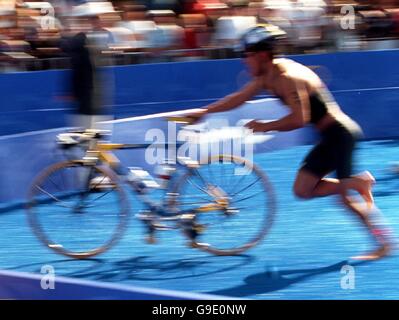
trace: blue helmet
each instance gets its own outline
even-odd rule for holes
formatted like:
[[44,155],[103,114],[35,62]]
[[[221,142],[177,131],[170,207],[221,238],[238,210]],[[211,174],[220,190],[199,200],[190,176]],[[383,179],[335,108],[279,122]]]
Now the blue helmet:
[[283,38],[285,38],[286,34],[284,31],[277,27],[272,25],[260,25],[250,29],[244,33],[240,40],[238,51],[242,53],[248,51],[252,52],[257,51],[268,51],[273,50],[277,41]]

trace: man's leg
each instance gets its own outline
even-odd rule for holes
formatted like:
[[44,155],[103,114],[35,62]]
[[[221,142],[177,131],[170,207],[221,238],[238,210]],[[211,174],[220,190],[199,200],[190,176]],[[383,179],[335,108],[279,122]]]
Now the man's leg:
[[[391,247],[384,234],[386,230],[374,224],[370,216],[380,214],[376,211],[371,213],[370,207],[367,208],[359,202],[354,200],[349,194],[350,190],[358,191],[367,202],[369,198],[372,199],[371,187],[374,180],[371,175],[362,175],[340,180],[336,179],[324,178],[321,179],[305,169],[301,169],[298,173],[294,186],[294,193],[299,197],[303,199],[309,199],[317,197],[322,197],[332,195],[338,195],[342,198],[342,203],[352,212],[356,214],[380,245],[376,251],[364,256],[355,257],[355,259],[371,260],[380,258],[386,255],[391,251]],[[364,196],[368,194],[371,196]]]
[[323,197],[340,194],[340,180],[331,178],[321,178],[316,175],[305,169],[301,169],[298,173],[294,185],[294,192],[297,197],[304,199],[309,199],[317,197]]
[[350,197],[349,192],[350,190],[354,190],[360,193],[360,191],[365,192],[366,189],[371,195],[371,186],[365,187],[366,183],[360,178],[356,177],[341,180],[329,178],[320,178],[305,169],[301,169],[298,173],[294,186],[294,192],[297,197],[304,199],[311,199],[317,197],[323,197],[333,195],[340,195],[344,205],[359,216],[364,223],[369,227],[369,224],[366,218],[367,214],[361,205]]
[[[298,197],[306,199],[317,197],[322,197],[341,194],[340,180],[332,178],[320,178],[305,169],[301,169],[298,173],[294,186],[294,192]],[[375,180],[369,172],[364,172],[364,173],[348,178],[345,183],[347,189],[353,190],[359,193],[363,198],[370,209],[374,203],[372,192],[372,187],[375,182]]]
[[[373,210],[370,206],[366,207],[351,197],[348,193],[352,188],[351,178],[341,180],[341,191],[340,195],[344,205],[359,217],[361,221],[366,227],[379,245],[379,248],[369,254],[360,256],[353,257],[353,259],[360,260],[374,260],[389,255],[392,250],[392,246],[390,236],[391,236],[391,232],[388,226],[384,223],[380,223],[383,218],[382,214],[375,206]],[[372,198],[372,194],[370,190],[370,194]]]

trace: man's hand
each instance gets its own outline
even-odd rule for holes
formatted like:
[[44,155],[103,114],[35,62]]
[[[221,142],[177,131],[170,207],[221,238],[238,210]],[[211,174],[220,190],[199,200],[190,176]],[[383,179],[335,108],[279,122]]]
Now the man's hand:
[[194,124],[201,120],[208,112],[208,110],[207,109],[203,109],[186,115],[184,116],[187,118],[190,120],[190,124]]
[[247,128],[253,130],[253,132],[262,132],[269,131],[266,128],[266,123],[262,123],[257,121],[258,120],[253,120],[251,121],[244,126],[247,127]]

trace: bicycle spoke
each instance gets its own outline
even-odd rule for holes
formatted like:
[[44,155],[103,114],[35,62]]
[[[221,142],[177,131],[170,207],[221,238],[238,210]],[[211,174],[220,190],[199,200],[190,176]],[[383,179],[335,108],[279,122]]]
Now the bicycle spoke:
[[115,190],[112,190],[114,189],[110,190],[101,195],[87,203],[87,206],[90,206],[90,204],[98,200],[99,200],[109,194],[113,191]]
[[60,203],[64,203],[66,202],[54,196],[40,187],[38,186],[36,186],[36,188],[43,192],[43,193],[47,195],[51,198],[59,203],[60,204],[56,204],[62,207],[69,208],[74,208],[73,206],[69,205],[63,205]]
[[239,193],[241,193],[251,187],[261,179],[259,176],[258,179],[257,179],[252,183],[250,184],[246,187],[245,187],[234,194],[229,196],[232,197],[233,197]]
[[[198,195],[193,195],[187,196],[189,195],[185,196],[189,199],[187,200],[194,200],[195,198],[200,199],[204,200],[203,201],[208,203],[212,201],[212,199],[208,198]],[[187,204],[190,202],[186,202],[183,204]],[[182,196],[181,198],[183,198]]]
[[199,171],[198,169],[195,169],[193,170],[195,174],[194,176],[196,176],[201,180],[204,185],[209,185],[209,183],[207,181],[202,175]]
[[207,202],[197,202],[183,203],[183,205],[199,206],[200,208],[202,205],[206,205],[210,203],[209,201]]
[[[221,188],[222,190],[226,191],[229,189],[229,185],[231,188],[232,182],[232,178],[230,174],[227,174],[226,176],[226,166],[224,162],[219,160],[218,164],[221,166],[221,174],[219,175],[220,179],[220,183],[214,184]],[[227,177],[229,177],[228,183],[227,181]]]
[[209,195],[209,196],[213,198],[213,195],[208,191],[204,189],[195,183],[190,179],[188,179],[188,182],[196,188],[205,193]]
[[260,191],[259,192],[249,196],[242,198],[238,200],[233,200],[232,203],[236,203],[244,201],[252,198],[260,194],[262,194],[265,192],[262,190]]
[[234,159],[232,158],[229,163],[232,171],[228,176],[229,176],[229,181],[228,186],[231,186],[233,184],[233,180],[235,177],[236,176],[234,171],[238,168],[235,167],[240,166],[240,167],[244,165],[245,164],[241,163],[237,164],[239,163],[234,162]]
[[242,184],[247,176],[248,175],[242,175],[238,182],[236,183],[229,194],[232,193],[233,195],[235,191],[238,186]]
[[56,188],[57,189],[60,191],[63,190],[57,185],[59,184],[57,184],[53,181],[51,177],[49,177],[49,180]]

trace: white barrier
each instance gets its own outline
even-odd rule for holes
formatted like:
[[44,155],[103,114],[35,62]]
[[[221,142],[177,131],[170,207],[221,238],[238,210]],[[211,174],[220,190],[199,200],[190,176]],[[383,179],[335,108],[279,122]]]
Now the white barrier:
[[[19,134],[0,137],[0,166],[2,170],[2,175],[0,181],[0,211],[8,210],[10,204],[15,203],[19,204],[23,203],[30,184],[34,177],[46,166],[62,159],[56,145],[55,138],[57,134],[66,130],[66,128]],[[152,143],[157,141],[146,140],[146,134],[152,129],[163,132],[167,141],[175,138],[176,132],[168,132],[168,124],[164,117],[175,115],[183,115],[193,110],[186,110],[177,112],[172,112],[104,122],[102,124],[108,125],[112,124],[113,128],[112,141],[119,143]],[[224,126],[234,126],[244,119],[260,119],[268,121],[280,118],[287,114],[288,110],[276,99],[262,99],[248,102],[239,108],[228,112],[209,115],[208,120],[214,127],[220,124]],[[273,151],[299,145],[308,144],[314,140],[313,131],[309,128],[305,128],[288,132],[275,133],[273,139],[265,139],[264,143],[255,145],[254,153]],[[139,166],[153,173],[154,164],[148,163],[145,157],[145,150],[116,151],[116,153],[125,166]]]

